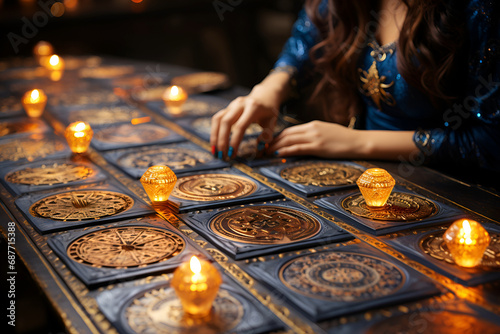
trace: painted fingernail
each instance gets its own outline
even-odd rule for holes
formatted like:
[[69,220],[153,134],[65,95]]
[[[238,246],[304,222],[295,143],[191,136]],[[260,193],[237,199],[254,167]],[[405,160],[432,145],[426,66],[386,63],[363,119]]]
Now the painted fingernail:
[[218,151],[218,158],[221,159],[223,158],[223,152],[222,151]]
[[257,150],[260,151],[264,149],[266,144],[264,141],[259,141],[257,146]]
[[216,156],[215,155],[216,153],[216,149],[215,145],[212,145],[211,148],[212,155]]
[[234,150],[232,146],[230,146],[228,150],[228,158],[231,158],[232,155]]
[[278,150],[277,152],[276,150],[274,153],[275,156],[278,156],[279,154]]

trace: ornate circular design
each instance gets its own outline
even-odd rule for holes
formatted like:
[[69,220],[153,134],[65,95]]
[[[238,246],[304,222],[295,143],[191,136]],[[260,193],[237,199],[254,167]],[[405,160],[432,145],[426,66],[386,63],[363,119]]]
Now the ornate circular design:
[[[432,233],[420,238],[419,245],[422,251],[437,260],[452,264],[456,264],[447,246],[442,237],[445,231]],[[483,256],[481,263],[481,267],[486,268],[500,268],[500,234],[490,232],[490,243]]]
[[133,299],[124,309],[122,313],[122,317],[127,323],[131,330],[136,333],[166,333],[170,334],[175,333],[186,333],[187,330],[191,333],[209,334],[227,332],[235,328],[241,321],[245,315],[244,303],[238,299],[237,295],[224,289],[219,290],[217,297],[213,304],[212,312],[208,321],[201,319],[197,322],[196,319],[185,317],[183,309],[179,299],[172,288],[160,288],[151,290]]
[[65,92],[59,93],[50,98],[52,102],[53,100],[54,105],[63,106],[79,105],[102,104],[106,104],[119,102],[119,97],[112,92],[108,91],[84,91],[82,92]]
[[70,122],[81,121],[96,125],[110,124],[122,122],[130,122],[132,119],[140,117],[144,115],[138,110],[126,107],[116,106],[114,107],[107,107],[87,109],[82,109],[74,111],[70,114]]
[[241,176],[226,174],[203,174],[199,175],[194,175],[179,178],[171,195],[180,199],[183,199],[197,201],[212,201],[232,199],[246,196],[253,193],[257,188],[257,184],[249,179]]
[[193,98],[189,98],[181,107],[182,112],[180,115],[184,116],[189,115],[191,116],[210,115],[214,114],[225,107],[223,105],[215,103],[211,103],[204,101],[197,100]]
[[468,314],[464,314],[456,312],[435,310],[431,311],[420,311],[397,315],[382,320],[376,323],[365,332],[369,334],[382,333],[394,333],[417,334],[423,333],[436,334],[454,334],[458,333],[477,334],[495,334],[500,332],[500,327],[496,324],[484,319],[479,318]]
[[[194,119],[191,123],[191,127],[195,128],[199,132],[208,135],[211,131],[211,117],[202,117]],[[261,126],[253,122],[245,131],[245,135],[252,135],[260,133],[263,130]],[[284,125],[276,125],[275,132],[281,131],[284,127]]]
[[182,86],[183,88],[188,89],[191,93],[196,92],[206,92],[211,91],[217,89],[223,89],[229,87],[230,83],[229,78],[226,74],[214,72],[199,72],[195,73],[183,75],[172,78],[171,84],[176,85]]
[[291,182],[308,186],[316,186],[321,187],[346,185],[355,183],[357,179],[362,173],[360,169],[344,164],[329,162],[315,162],[285,168],[279,173],[282,178]]
[[0,162],[5,161],[17,161],[22,159],[26,159],[30,161],[50,155],[62,151],[67,147],[60,141],[52,140],[48,140],[41,138],[29,137],[31,138],[25,138],[10,140],[6,143],[0,144]]
[[173,170],[177,170],[194,167],[198,165],[203,164],[213,159],[209,153],[205,152],[179,148],[153,148],[155,149],[142,150],[137,152],[133,152],[125,154],[118,159],[118,163],[123,167],[144,169],[154,165],[164,165],[168,166]]
[[40,129],[41,125],[40,123],[34,120],[28,119],[28,120],[9,122],[4,122],[0,123],[0,137],[20,133],[32,132],[36,132]]
[[100,141],[108,143],[132,143],[136,144],[153,142],[164,138],[170,135],[170,131],[162,127],[152,124],[140,124],[136,125],[128,124],[120,124],[122,125],[112,126],[97,131],[95,138]]
[[133,73],[135,70],[133,66],[99,66],[101,67],[85,68],[80,69],[79,74],[80,78],[88,78],[105,79],[114,78],[122,76]]
[[125,211],[132,207],[134,202],[133,199],[126,195],[109,191],[73,191],[50,196],[42,199],[34,203],[30,208],[30,214],[36,217],[48,218],[56,220],[69,221],[76,221],[96,219],[117,214]]
[[51,165],[43,165],[38,167],[30,168],[30,167],[15,171],[10,173],[5,176],[6,181],[11,183],[40,186],[45,185],[63,184],[83,180],[93,175],[94,171],[90,168],[82,165],[66,164],[67,163],[59,164],[55,163]]
[[435,203],[422,197],[416,195],[405,193],[393,192],[390,196],[385,206],[380,209],[374,209],[367,206],[363,197],[361,194],[355,194],[344,199],[341,204],[342,208],[350,213],[367,219],[393,221],[413,221],[420,220],[434,216],[438,213],[438,209]]
[[166,230],[148,227],[120,227],[101,230],[89,233],[80,237],[71,243],[67,249],[67,255],[74,261],[95,267],[125,268],[143,266],[164,261],[176,256],[184,250],[185,246],[185,242],[181,237],[174,233]]
[[227,239],[242,243],[261,244],[286,244],[308,239],[316,235],[321,230],[321,225],[319,221],[311,216],[299,210],[280,206],[264,205],[266,206],[256,206],[233,209],[221,213],[212,218],[210,225],[210,229],[215,233]]
[[399,290],[404,284],[406,279],[404,273],[396,266],[384,260],[372,256],[348,252],[318,252],[297,257],[285,263],[279,270],[279,278],[286,287],[304,296],[332,301],[354,302],[378,298],[392,294]]

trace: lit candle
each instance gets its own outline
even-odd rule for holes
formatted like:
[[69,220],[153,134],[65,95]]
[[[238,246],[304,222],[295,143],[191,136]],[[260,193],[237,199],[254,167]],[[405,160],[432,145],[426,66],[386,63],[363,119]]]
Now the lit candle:
[[213,302],[217,295],[222,279],[220,274],[216,268],[208,261],[199,261],[197,257],[193,256],[189,262],[185,262],[175,270],[171,284],[180,300],[185,313],[194,317],[204,317],[210,314]]
[[66,128],[65,133],[65,137],[72,152],[77,153],[82,153],[86,152],[90,144],[91,140],[93,136],[93,131],[91,127],[88,123],[84,122],[73,122]]
[[167,166],[151,166],[141,177],[140,181],[144,188],[148,196],[152,200],[153,207],[161,208],[161,206],[167,202],[168,198],[174,187],[177,180],[175,173]]
[[34,46],[33,53],[40,65],[42,65],[47,62],[48,62],[49,56],[53,54],[54,51],[53,46],[49,43],[45,41],[40,41]]
[[375,209],[384,207],[390,195],[395,184],[395,180],[386,170],[378,168],[372,168],[366,170],[358,179],[356,182],[365,201],[368,208],[372,208]]
[[477,222],[472,220],[465,219],[455,221],[446,231],[443,236],[445,242],[456,264],[463,267],[473,267],[480,264],[482,257],[490,242],[490,238],[488,232]]
[[29,117],[40,117],[43,112],[47,102],[47,97],[43,91],[38,89],[34,89],[25,93],[22,99],[22,104],[26,112]]
[[181,87],[176,85],[167,87],[162,96],[162,98],[170,113],[178,114],[182,111],[181,106],[184,104],[188,97],[187,92]]

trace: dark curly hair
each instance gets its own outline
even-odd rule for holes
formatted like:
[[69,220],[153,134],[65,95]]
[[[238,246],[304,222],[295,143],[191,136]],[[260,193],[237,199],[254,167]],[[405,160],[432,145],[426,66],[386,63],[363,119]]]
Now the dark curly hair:
[[[402,0],[401,5],[407,6],[407,13],[397,43],[397,67],[404,79],[410,84],[426,94],[435,106],[440,109],[452,103],[460,95],[461,90],[458,79],[465,68],[461,50],[465,46],[464,7],[462,1],[444,0]],[[320,78],[312,97],[334,97],[335,110],[332,115],[331,104],[325,104],[328,119],[342,123],[346,123],[350,116],[359,111],[360,99],[357,93],[359,76],[357,69],[359,57],[369,35],[374,34],[377,26],[380,2],[371,0],[328,0],[328,13],[319,8],[323,0],[307,0],[305,6],[308,15],[319,30],[322,40],[311,49],[311,59]]]

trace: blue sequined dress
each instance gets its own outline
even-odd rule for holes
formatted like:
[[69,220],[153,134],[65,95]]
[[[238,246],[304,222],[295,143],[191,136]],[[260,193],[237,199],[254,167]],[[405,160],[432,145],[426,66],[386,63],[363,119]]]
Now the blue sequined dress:
[[[407,83],[398,71],[396,65],[397,44],[379,46],[374,38],[368,41],[360,58],[360,79],[369,72],[371,66],[375,66],[380,76],[385,76],[384,94],[378,102],[360,90],[365,106],[364,123],[365,130],[415,130],[413,140],[431,165],[451,165],[476,167],[500,172],[500,6],[497,1],[473,0],[466,5],[467,28],[469,39],[467,77],[462,78],[466,83],[466,93],[453,105],[445,110],[437,110],[425,95]],[[299,81],[303,73],[311,68],[309,51],[319,40],[319,33],[303,9],[294,25],[291,36],[286,43],[278,60],[275,64],[275,68],[292,68],[296,73]],[[386,56],[378,58],[380,49]],[[325,8],[327,0],[321,4]]]

